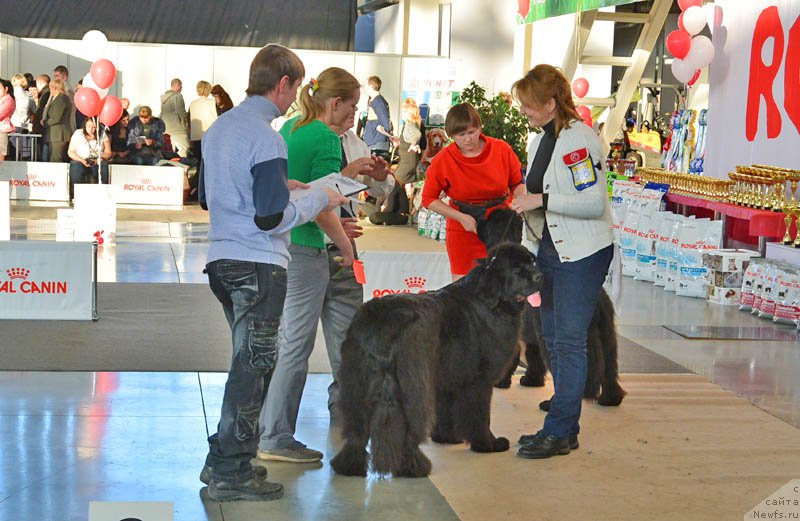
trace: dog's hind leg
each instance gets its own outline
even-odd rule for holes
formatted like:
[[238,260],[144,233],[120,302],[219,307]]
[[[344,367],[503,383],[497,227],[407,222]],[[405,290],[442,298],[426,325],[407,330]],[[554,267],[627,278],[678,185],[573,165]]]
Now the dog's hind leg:
[[604,368],[600,395],[597,400],[600,405],[609,406],[619,406],[627,394],[618,382],[618,345],[614,319],[614,312],[613,303],[605,291],[602,291],[598,302],[598,311],[595,316],[600,330],[599,339],[602,343],[602,353]]
[[521,337],[525,344],[525,354],[527,365],[525,374],[520,380],[521,386],[534,387],[540,387],[544,386],[545,376],[547,372],[547,366],[544,359],[546,353],[541,336],[541,327],[538,315],[539,311],[531,307],[526,307],[523,316],[522,332]]
[[448,444],[456,444],[463,443],[464,439],[456,435],[452,407],[452,405],[455,399],[452,393],[438,391],[436,397],[436,419],[431,434],[431,440],[437,443]]
[[349,334],[342,345],[343,355],[338,374],[338,378],[340,385],[340,404],[343,420],[343,436],[345,440],[344,446],[331,463],[332,468],[339,474],[353,476],[366,476],[368,467],[369,456],[366,450],[370,435],[370,415],[369,404],[366,398],[368,392],[366,388],[369,382],[368,373],[372,372],[370,368],[366,367],[368,360],[356,339]]
[[492,392],[491,385],[484,383],[476,383],[464,389],[456,399],[453,410],[457,431],[463,434],[466,440],[470,442],[472,451],[479,452],[500,452],[508,450],[510,445],[508,439],[503,437],[496,438],[490,430],[490,412]]

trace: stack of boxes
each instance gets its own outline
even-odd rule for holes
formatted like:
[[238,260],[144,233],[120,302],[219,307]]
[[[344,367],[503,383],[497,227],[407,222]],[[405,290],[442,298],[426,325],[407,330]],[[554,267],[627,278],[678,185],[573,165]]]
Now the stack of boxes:
[[708,270],[707,300],[713,303],[725,305],[739,305],[744,274],[751,259],[759,256],[758,252],[741,249],[719,249],[710,251],[704,255],[704,263]]

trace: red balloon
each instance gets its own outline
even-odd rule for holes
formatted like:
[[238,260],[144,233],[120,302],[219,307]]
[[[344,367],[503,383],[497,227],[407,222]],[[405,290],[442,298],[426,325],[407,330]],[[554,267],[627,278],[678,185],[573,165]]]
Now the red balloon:
[[584,78],[578,78],[573,81],[572,86],[573,91],[577,98],[583,98],[587,94],[589,87],[588,81]]
[[99,113],[100,107],[100,97],[96,90],[89,87],[82,87],[75,92],[74,101],[76,108],[83,114],[89,117],[94,117]]
[[678,3],[681,10],[684,11],[690,7],[695,6],[702,6],[703,2],[703,0],[678,0]]
[[592,121],[591,111],[589,107],[582,105],[576,107],[576,110],[579,115],[584,123],[591,127],[593,122]]
[[680,30],[688,33],[685,28],[683,24],[683,12],[681,12],[678,17],[677,22],[678,29]]
[[701,69],[698,69],[687,83],[690,87],[691,86],[696,83],[699,78],[701,73]]
[[100,122],[109,127],[118,122],[122,114],[123,109],[120,100],[114,96],[110,95],[105,98],[99,117]]
[[529,12],[531,3],[530,0],[518,0],[518,13],[523,19],[526,18]]
[[680,30],[676,30],[668,33],[666,40],[666,47],[671,54],[677,58],[684,59],[689,53],[691,46],[691,37],[684,31]]
[[114,82],[116,75],[116,68],[110,60],[104,59],[99,59],[92,64],[90,71],[92,79],[99,88],[105,89],[110,87]]

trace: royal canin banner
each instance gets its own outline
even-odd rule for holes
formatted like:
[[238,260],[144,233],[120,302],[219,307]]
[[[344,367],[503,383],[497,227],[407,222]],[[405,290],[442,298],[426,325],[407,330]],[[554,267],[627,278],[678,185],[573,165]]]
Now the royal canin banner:
[[398,293],[421,293],[441,288],[452,281],[449,263],[446,253],[368,252],[363,252],[360,257],[364,264],[366,281],[364,288],[364,301],[377,297]]
[[710,67],[710,80],[707,151],[705,161],[705,170],[707,175],[726,179],[736,165],[764,164],[796,169],[800,163],[800,3],[795,0],[717,0],[715,4],[721,8],[721,23],[719,15],[712,33],[716,56]]
[[0,245],[0,319],[90,320],[96,317],[94,297],[95,281],[93,277],[95,257],[95,249],[93,243],[78,243],[37,241],[2,241]]
[[180,206],[183,204],[184,173],[182,168],[171,166],[110,165],[110,184],[117,186],[116,197],[116,203]]
[[1,161],[0,166],[0,181],[9,181],[10,198],[14,200],[32,200],[69,201],[69,188],[68,177],[69,167],[68,163],[23,162]]

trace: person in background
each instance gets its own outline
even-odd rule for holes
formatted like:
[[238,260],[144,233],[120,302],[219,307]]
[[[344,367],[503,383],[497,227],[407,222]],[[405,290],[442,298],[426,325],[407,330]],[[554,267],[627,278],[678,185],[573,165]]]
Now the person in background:
[[161,108],[160,119],[165,123],[165,132],[169,134],[172,145],[176,153],[182,158],[186,158],[189,150],[188,127],[189,122],[185,105],[185,101],[182,95],[182,81],[177,78],[171,80],[170,88],[161,97]]
[[108,129],[108,133],[110,141],[111,151],[111,156],[110,161],[116,163],[127,163],[130,155],[130,150],[128,147],[128,127],[130,123],[130,117],[128,112],[124,109],[118,122],[113,125]]
[[516,197],[510,207],[525,217],[530,239],[538,244],[537,263],[543,275],[540,312],[543,338],[550,358],[550,368],[554,383],[554,394],[541,431],[521,436],[518,454],[522,458],[538,459],[567,454],[578,447],[579,421],[587,371],[587,333],[613,254],[612,223],[601,142],[595,132],[583,123],[575,108],[569,82],[558,68],[543,64],[535,67],[513,85],[512,92],[521,104],[521,112],[527,116],[532,127],[543,128],[529,144],[526,183],[527,193]]
[[208,129],[218,116],[215,101],[210,96],[212,87],[209,82],[200,80],[195,87],[199,98],[194,99],[190,104],[189,110],[191,150],[195,158],[200,162],[202,158],[201,141],[203,136]]
[[217,114],[220,115],[224,113],[233,108],[233,103],[229,95],[221,85],[217,84],[212,87],[211,94],[215,102],[217,109]]
[[68,120],[70,135],[78,128],[76,122],[76,108],[74,104],[74,97],[75,91],[69,82],[69,72],[66,66],[62,65],[59,65],[53,69],[53,78],[62,81],[63,85],[63,92],[69,100],[70,106],[70,113]]
[[[334,243],[341,260],[334,262],[349,270],[354,260],[353,246],[344,229],[337,213],[326,212],[319,215],[315,222],[292,229],[286,300],[282,321],[277,364],[271,381],[267,398],[262,408],[260,424],[263,430],[260,438],[258,455],[259,459],[305,463],[320,461],[323,453],[310,448],[295,438],[297,418],[308,369],[308,360],[312,350],[330,276],[329,257],[325,235]],[[341,68],[331,66],[301,88],[299,95],[301,115],[286,121],[280,131],[287,143],[289,178],[309,183],[342,169],[342,145],[338,135],[353,121],[360,94],[360,85],[357,79]],[[361,158],[349,163],[341,173],[350,178],[373,171],[375,164],[371,158]]]
[[403,124],[400,136],[390,138],[395,146],[399,156],[399,160],[394,175],[396,182],[394,187],[387,198],[382,211],[374,213],[368,217],[373,224],[400,225],[408,223],[410,208],[406,185],[415,181],[417,168],[420,158],[421,149],[420,145],[424,130],[419,110],[415,100],[408,98],[403,103]]
[[82,128],[75,131],[71,137],[68,149],[68,155],[70,159],[69,175],[70,183],[70,200],[74,195],[74,184],[79,183],[97,183],[99,171],[103,184],[108,184],[108,160],[112,157],[111,142],[107,133],[103,131],[99,143],[97,133],[97,126],[94,118],[86,118]]
[[14,128],[11,119],[15,111],[16,104],[13,95],[13,85],[7,80],[0,78],[0,161],[3,161],[8,154],[9,142],[8,134],[13,132]]
[[[14,126],[14,133],[19,134],[28,134],[32,128],[31,118],[35,111],[35,104],[30,93],[28,91],[28,85],[25,76],[21,74],[15,74],[11,80],[13,88],[13,94],[15,102],[15,110],[12,116],[11,121]],[[14,155],[21,159],[26,158],[31,158],[31,146],[28,138],[21,138],[17,137],[9,141],[9,156]],[[19,145],[20,150],[16,150]]]
[[[280,135],[271,128],[272,120],[285,112],[294,100],[305,73],[303,65],[297,55],[283,46],[271,44],[261,49],[252,61],[246,99],[212,124],[202,141],[203,158],[198,201],[209,211],[208,260],[206,267],[210,288],[221,304],[232,333],[232,360],[225,387],[217,433],[208,438],[209,450],[200,478],[208,487],[208,496],[215,501],[265,501],[281,498],[283,485],[267,481],[264,467],[253,467],[251,461],[256,455],[259,428],[258,417],[276,361],[278,332],[286,294],[289,234],[291,229],[315,218],[320,212],[329,211],[347,202],[346,198],[332,190],[312,188],[287,178],[287,148]],[[305,188],[304,193],[293,201],[290,190]]]
[[[43,136],[44,130],[42,122],[45,108],[49,101],[50,95],[49,84],[51,80],[49,76],[44,73],[36,77],[36,84],[32,92],[36,105],[36,110],[33,118],[33,133]],[[49,145],[44,142],[42,138],[38,140],[39,151],[39,161],[49,161]]]
[[[445,119],[445,131],[454,141],[438,153],[428,167],[422,193],[422,205],[446,218],[446,245],[453,281],[465,276],[477,263],[477,259],[487,257],[486,247],[477,235],[478,221],[486,218],[494,210],[508,206],[512,198],[525,193],[519,160],[511,147],[504,141],[486,136],[482,132],[482,121],[476,109],[468,103],[461,103],[450,108]],[[451,198],[449,205],[439,198],[442,192]]]
[[382,86],[382,80],[377,76],[369,76],[365,90],[369,97],[367,122],[365,124],[363,138],[373,154],[383,157],[386,161],[390,161],[390,151],[391,125],[389,105],[385,98],[379,93]]
[[127,98],[120,98],[120,102],[123,110],[125,111],[129,111],[130,109],[130,100]]
[[164,144],[164,137],[165,127],[163,122],[158,118],[152,116],[152,111],[149,106],[141,105],[139,109],[139,115],[131,119],[128,128],[128,145],[130,152],[130,163],[138,165],[155,165],[163,156],[161,150]]
[[67,146],[73,132],[70,121],[74,121],[71,100],[64,90],[64,82],[58,79],[53,79],[49,84],[50,98],[44,110],[42,122],[44,129],[43,142],[49,146],[49,162],[65,162],[67,158]]

